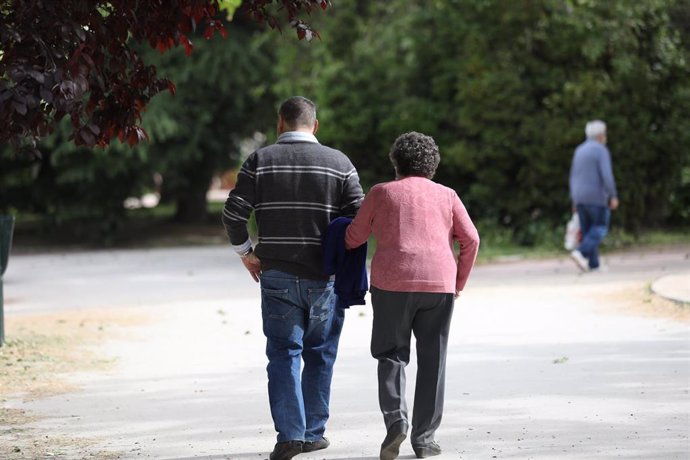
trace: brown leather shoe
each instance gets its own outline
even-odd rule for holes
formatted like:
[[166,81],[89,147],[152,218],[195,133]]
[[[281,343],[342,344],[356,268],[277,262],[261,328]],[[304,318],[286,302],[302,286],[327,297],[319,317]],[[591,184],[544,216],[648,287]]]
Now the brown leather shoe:
[[302,453],[303,443],[302,441],[289,441],[285,442],[277,443],[274,448],[269,457],[270,460],[289,460],[298,454]]
[[325,449],[329,447],[330,443],[328,439],[324,437],[316,441],[304,441],[302,448],[302,452],[311,452],[319,450]]

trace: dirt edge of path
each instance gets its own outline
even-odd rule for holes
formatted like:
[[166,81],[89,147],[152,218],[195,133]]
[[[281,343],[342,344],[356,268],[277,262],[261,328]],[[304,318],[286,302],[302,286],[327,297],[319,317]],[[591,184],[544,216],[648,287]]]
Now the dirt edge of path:
[[636,286],[631,289],[622,289],[609,293],[605,298],[611,310],[621,313],[654,318],[659,318],[682,322],[690,325],[690,305],[682,304],[665,298],[655,293],[651,289],[651,283],[645,283]]
[[97,310],[69,311],[56,313],[12,316],[6,319],[5,343],[0,349],[0,458],[11,460],[43,458],[95,458],[104,459],[119,458],[120,454],[99,451],[93,447],[99,440],[68,437],[53,436],[30,425],[40,419],[24,410],[8,408],[6,403],[13,399],[31,400],[79,390],[78,387],[68,381],[67,377],[70,373],[89,371],[107,371],[115,365],[116,359],[97,355],[96,348],[107,340],[127,337],[129,327],[143,325],[150,320],[142,311],[122,308]]

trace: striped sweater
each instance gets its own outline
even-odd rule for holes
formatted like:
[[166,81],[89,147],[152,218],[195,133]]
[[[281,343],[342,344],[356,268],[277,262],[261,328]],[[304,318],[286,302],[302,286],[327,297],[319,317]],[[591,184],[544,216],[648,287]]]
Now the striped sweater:
[[324,279],[321,242],[322,236],[331,220],[341,216],[354,217],[363,199],[363,193],[356,170],[348,158],[339,151],[319,144],[313,135],[301,132],[286,132],[279,137],[277,143],[260,149],[250,155],[240,169],[236,185],[226,201],[222,216],[222,220],[233,248],[239,253],[246,252],[251,246],[246,225],[251,213],[255,212],[258,231],[258,243],[254,251],[261,261],[263,270],[275,269],[310,279]]

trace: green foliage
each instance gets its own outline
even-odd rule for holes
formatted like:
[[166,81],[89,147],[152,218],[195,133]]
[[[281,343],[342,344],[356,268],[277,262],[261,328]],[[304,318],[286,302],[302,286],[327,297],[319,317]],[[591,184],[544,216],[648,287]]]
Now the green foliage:
[[8,145],[0,150],[0,211],[18,210],[25,213],[38,213],[44,217],[42,223],[47,233],[69,224],[73,238],[90,243],[109,244],[124,218],[123,202],[128,196],[140,194],[151,181],[151,172],[141,151],[132,149],[115,141],[107,149],[79,147],[68,141],[70,125],[62,122],[54,134],[41,141],[38,146],[41,156],[38,161],[33,161],[22,155],[17,155]]
[[241,25],[228,26],[231,39],[207,41],[201,37],[195,37],[195,52],[187,57],[181,48],[163,54],[144,49],[140,52],[148,61],[157,65],[159,72],[174,76],[177,83],[177,95],[162,94],[150,104],[142,122],[150,136],[150,142],[141,144],[132,149],[115,141],[108,149],[75,147],[69,140],[69,126],[63,123],[58,131],[38,145],[43,158],[36,162],[25,156],[13,154],[9,148],[0,150],[0,210],[14,209],[44,215],[48,225],[74,224],[79,237],[86,236],[93,240],[109,242],[126,215],[122,202],[128,197],[155,190],[154,173],[162,175],[164,197],[177,205],[176,218],[185,221],[199,221],[206,218],[206,194],[213,174],[237,165],[240,160],[240,141],[258,131],[274,124],[274,102],[269,90],[271,53],[255,38],[255,32]]
[[[606,121],[622,206],[614,215],[614,226],[633,236],[648,227],[690,225],[690,4],[690,0],[601,1],[581,0],[395,0],[388,1],[340,0],[325,14],[312,17],[322,39],[307,43],[277,34],[260,34],[236,18],[228,28],[229,40],[205,41],[201,36],[190,36],[196,49],[188,58],[178,49],[162,55],[144,49],[140,55],[177,83],[177,95],[160,94],[149,106],[142,122],[152,140],[130,151],[117,144],[110,150],[88,151],[65,147],[67,130],[42,146],[43,160],[37,164],[0,151],[0,206],[47,213],[55,223],[67,216],[92,216],[93,221],[118,222],[123,198],[151,188],[153,172],[162,174],[164,199],[176,203],[178,220],[199,220],[206,216],[205,192],[213,173],[238,164],[242,158],[241,143],[261,130],[272,142],[276,103],[295,93],[314,99],[319,107],[319,140],[347,152],[359,170],[365,187],[394,177],[386,154],[396,136],[412,129],[435,137],[443,158],[436,179],[457,190],[485,236],[506,247],[516,244],[557,248],[570,208],[567,183],[573,149],[584,139],[584,123],[597,117]],[[239,1],[225,0],[228,14]]]
[[313,95],[320,106],[320,139],[342,149],[352,157],[366,184],[392,178],[386,152],[396,136],[412,129],[434,136],[441,148],[442,162],[436,179],[456,189],[476,219],[510,228],[514,242],[539,245],[543,235],[566,220],[570,207],[567,184],[572,151],[584,138],[584,124],[595,117],[606,121],[622,206],[614,219],[631,230],[672,222],[687,222],[690,199],[688,180],[690,133],[690,60],[686,0],[613,1],[605,2],[549,0],[484,0],[363,2],[342,0],[318,27],[327,47],[301,47],[300,52],[281,54],[281,69],[293,69],[289,81],[281,83],[281,91]]
[[108,0],[14,1],[0,2],[0,142],[7,142],[33,150],[36,141],[48,135],[66,115],[74,127],[69,140],[79,145],[106,147],[114,137],[133,146],[146,138],[146,134],[139,125],[142,114],[152,97],[164,89],[175,92],[175,86],[169,79],[157,77],[155,66],[150,66],[134,48],[143,43],[161,52],[181,46],[190,54],[193,47],[190,37],[195,34],[211,39],[217,31],[223,38],[228,36],[221,13],[229,20],[241,4],[244,18],[280,29],[285,22],[294,29],[298,38],[309,40],[319,35],[303,18],[317,9],[325,10],[331,5],[329,0],[177,0],[166,2],[155,0]]
[[177,87],[176,96],[162,95],[152,102],[144,119],[144,126],[151,136],[150,144],[142,147],[146,152],[154,169],[162,174],[164,198],[177,202],[177,220],[198,221],[206,217],[206,192],[214,173],[236,166],[240,159],[240,142],[257,132],[274,124],[274,101],[270,88],[270,78],[271,52],[254,37],[255,31],[231,24],[228,28],[231,37],[226,41],[197,39],[194,53],[187,57],[181,50],[146,57],[153,62],[161,73],[174,74]]
[[224,11],[228,19],[231,19],[233,15],[236,10],[241,4],[243,0],[218,0],[220,10]]

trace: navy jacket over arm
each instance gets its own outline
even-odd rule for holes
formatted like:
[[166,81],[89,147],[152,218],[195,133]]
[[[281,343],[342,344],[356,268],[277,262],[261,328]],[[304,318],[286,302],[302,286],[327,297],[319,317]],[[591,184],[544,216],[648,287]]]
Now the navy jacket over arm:
[[367,247],[366,243],[359,247],[351,250],[345,250],[345,232],[352,219],[345,217],[338,217],[330,223],[324,235],[322,243],[324,257],[323,262],[324,275],[335,275],[334,288],[338,298],[337,307],[346,308],[352,305],[365,305],[364,297],[368,289],[368,279],[366,265]]

